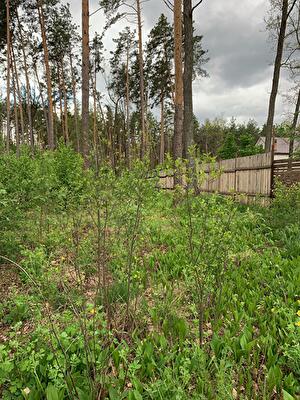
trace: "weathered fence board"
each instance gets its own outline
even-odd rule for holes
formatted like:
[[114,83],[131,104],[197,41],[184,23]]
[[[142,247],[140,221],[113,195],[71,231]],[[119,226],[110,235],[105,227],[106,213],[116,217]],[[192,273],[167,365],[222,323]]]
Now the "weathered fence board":
[[234,194],[240,197],[252,198],[253,196],[262,197],[269,197],[271,193],[271,180],[272,158],[272,153],[266,153],[257,155],[220,161],[217,164],[214,169],[218,171],[216,179],[211,179],[210,175],[209,166],[206,165],[200,168],[205,172],[206,177],[203,182],[200,183],[199,190],[207,192],[216,192],[229,195]]
[[[233,195],[239,200],[243,202],[252,203],[258,199],[263,204],[267,204],[270,198],[273,194],[274,178],[279,179],[285,183],[289,184],[297,182],[300,182],[300,161],[288,159],[282,160],[274,160],[274,154],[271,152],[262,154],[219,161],[213,164],[201,164],[200,169],[203,173],[204,177],[198,185],[199,191],[204,192],[218,193],[226,195]],[[174,189],[174,178],[173,174],[166,174],[162,173],[159,182],[159,186],[164,189]],[[183,183],[185,185],[185,177],[182,177]]]

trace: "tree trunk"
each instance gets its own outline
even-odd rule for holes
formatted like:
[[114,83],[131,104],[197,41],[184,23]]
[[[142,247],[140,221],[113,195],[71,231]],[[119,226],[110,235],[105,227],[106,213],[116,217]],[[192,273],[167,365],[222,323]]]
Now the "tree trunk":
[[45,23],[43,9],[43,0],[37,0],[37,7],[41,31],[42,41],[44,56],[45,69],[46,75],[47,88],[48,100],[48,146],[50,150],[53,150],[55,146],[54,139],[54,131],[53,110],[52,87],[51,77],[51,73],[49,61],[49,55],[47,43]]
[[12,45],[11,48],[12,54],[11,52],[12,60],[12,72],[14,75],[14,81],[15,89],[18,101],[20,118],[21,132],[21,134],[19,142],[23,144],[24,142],[24,120],[23,107],[21,93],[20,91],[19,78],[16,62],[16,59],[14,49]]
[[6,114],[7,120],[7,125],[6,144],[6,150],[9,151],[10,145],[10,79],[11,67],[10,48],[11,44],[10,25],[10,7],[9,0],[6,0],[6,8],[7,30],[7,77],[6,81],[7,85],[7,93],[6,106],[7,116]]
[[266,127],[266,131],[265,152],[271,152],[272,134],[273,126],[274,122],[275,106],[278,89],[279,83],[281,66],[284,44],[286,28],[287,24],[288,12],[288,0],[282,0],[282,11],[280,29],[278,39],[276,56],[275,60],[273,76],[272,87],[271,93],[269,101],[268,115]]
[[85,165],[85,167],[88,167],[88,145],[89,123],[89,59],[89,0],[82,0],[82,149]]
[[159,162],[161,165],[164,161],[165,147],[165,133],[164,114],[164,99],[162,96],[161,101],[161,109],[160,128],[160,147],[159,158]]
[[41,99],[43,110],[46,126],[46,130],[49,138],[49,128],[48,123],[49,123],[48,119],[48,115],[47,112],[44,98],[43,93],[43,91],[41,83],[39,79],[37,68],[36,62],[35,64],[34,62],[33,67],[34,71],[37,82],[38,83],[39,91]]
[[184,69],[183,83],[184,87],[184,111],[183,134],[183,156],[187,159],[189,156],[188,151],[190,147],[193,143],[193,92],[192,88],[193,72],[193,23],[192,0],[184,0]]
[[292,157],[294,150],[294,140],[296,135],[296,131],[299,114],[300,108],[300,89],[299,89],[297,101],[294,114],[293,121],[291,129],[292,129],[292,137],[290,138],[289,149],[289,157]]
[[130,115],[129,104],[130,100],[129,83],[129,63],[130,39],[127,44],[126,61],[126,97],[125,101],[126,119],[126,123],[125,132],[126,130],[125,137],[125,150],[126,164],[129,169],[130,166],[130,131],[129,133],[130,129],[129,127],[130,123]]
[[66,140],[64,128],[64,118],[63,114],[62,95],[62,90],[61,77],[60,68],[59,64],[57,64],[57,68],[58,84],[59,103],[60,121],[61,130],[64,141],[65,145],[66,144]]
[[99,167],[99,163],[98,146],[98,142],[97,121],[97,77],[96,70],[94,70],[94,75],[92,80],[93,94],[93,137],[94,149],[95,161],[96,171],[98,175]]
[[13,92],[14,108],[15,126],[15,131],[16,149],[16,154],[18,158],[20,155],[20,138],[19,129],[18,110],[17,104],[16,87],[16,81],[15,77],[13,73],[14,67],[13,69],[13,64],[10,66],[12,66],[13,84]]
[[173,152],[174,160],[182,157],[183,124],[183,84],[182,61],[182,0],[174,0],[174,52],[175,74],[175,106],[174,129]]
[[26,58],[24,41],[22,29],[19,17],[18,11],[16,9],[16,15],[18,23],[19,32],[19,36],[21,44],[21,48],[23,57],[23,62],[25,78],[26,86],[26,99],[28,119],[28,131],[29,129],[28,135],[32,153],[34,152],[34,144],[33,125],[32,120],[31,99],[31,90],[28,72],[27,58]]
[[76,140],[77,152],[80,153],[80,142],[79,135],[78,116],[78,111],[76,95],[76,81],[73,68],[72,52],[70,48],[70,56],[69,54],[70,62],[71,74],[72,84],[73,106],[74,104],[74,114],[75,132]]
[[145,120],[145,110],[144,87],[144,72],[143,53],[142,30],[141,7],[140,0],[136,0],[137,11],[138,31],[138,49],[139,47],[138,55],[139,61],[140,83],[140,101],[141,123],[141,142],[140,153],[140,157],[142,160],[146,152],[146,143]]
[[63,64],[63,60],[61,60],[61,67],[62,85],[63,94],[64,104],[64,124],[65,140],[67,145],[69,144],[69,140],[68,121],[68,104],[66,87],[65,76]]

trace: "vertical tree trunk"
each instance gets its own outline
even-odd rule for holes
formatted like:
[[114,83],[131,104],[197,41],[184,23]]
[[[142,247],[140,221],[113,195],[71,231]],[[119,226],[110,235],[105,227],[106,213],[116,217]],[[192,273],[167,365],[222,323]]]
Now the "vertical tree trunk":
[[63,60],[61,60],[61,67],[62,85],[63,94],[64,104],[64,128],[66,144],[68,145],[69,143],[69,139],[68,120],[68,103],[66,86],[64,69],[63,64]]
[[138,52],[139,62],[140,84],[140,101],[141,123],[141,139],[140,156],[142,160],[146,152],[146,143],[145,120],[145,110],[144,87],[144,70],[143,53],[142,30],[141,7],[140,0],[136,0],[137,13],[138,29],[138,47],[139,51]]
[[164,161],[165,147],[165,132],[164,113],[164,99],[162,96],[161,101],[161,106],[160,129],[160,147],[159,158],[159,162],[161,165]]
[[10,66],[12,66],[13,84],[13,90],[14,110],[15,126],[15,130],[16,150],[16,154],[18,158],[20,155],[20,136],[19,129],[18,110],[17,104],[16,87],[16,79],[13,73],[14,67],[13,69],[13,64]]
[[24,144],[24,136],[25,132],[24,125],[24,120],[23,107],[21,94],[20,89],[19,80],[19,76],[16,63],[16,59],[14,50],[13,46],[11,47],[12,53],[12,71],[14,74],[14,80],[15,88],[18,100],[19,109],[20,119],[21,130],[20,143]]
[[64,126],[64,117],[63,113],[62,96],[62,89],[61,76],[59,64],[57,64],[57,68],[58,84],[59,103],[60,121],[61,130],[64,141],[65,145],[66,144],[66,140]]
[[192,0],[184,0],[184,69],[183,86],[184,84],[184,111],[183,134],[183,156],[187,159],[189,156],[188,151],[190,147],[193,143],[193,93],[192,89],[193,71],[193,23]]
[[94,147],[95,163],[97,174],[99,170],[99,163],[98,142],[97,121],[97,77],[96,68],[94,71],[94,75],[92,80],[93,94],[93,139]]
[[280,28],[277,46],[277,50],[276,55],[273,75],[272,88],[270,97],[269,102],[268,115],[266,127],[266,132],[265,151],[267,152],[271,151],[272,133],[273,126],[274,122],[275,106],[278,89],[279,83],[281,66],[283,51],[287,22],[288,14],[288,0],[282,0],[282,11]]
[[85,165],[88,168],[88,145],[89,123],[89,59],[89,0],[82,0],[82,149]]
[[48,116],[47,112],[44,98],[43,93],[43,91],[41,83],[39,79],[37,68],[37,66],[35,62],[33,66],[33,67],[35,75],[38,85],[40,95],[42,104],[45,121],[46,125],[46,130],[48,134],[49,131],[48,122]]
[[78,116],[78,111],[76,93],[76,81],[73,68],[73,65],[72,52],[70,48],[70,56],[69,54],[70,62],[71,73],[72,87],[73,102],[74,110],[74,116],[75,130],[76,142],[77,152],[80,153],[80,142],[79,135]]
[[51,74],[49,60],[49,55],[47,43],[45,23],[43,9],[43,0],[37,0],[37,7],[41,32],[44,57],[47,87],[48,101],[48,146],[50,150],[53,150],[55,146],[54,137],[54,131],[53,108],[52,89]]
[[182,61],[182,0],[174,0],[174,52],[175,74],[175,106],[174,129],[173,152],[174,160],[182,157],[183,126],[183,84]]
[[299,115],[300,107],[300,88],[299,88],[297,100],[294,114],[293,119],[292,128],[291,126],[292,132],[292,137],[290,138],[289,149],[289,157],[292,157],[294,150],[294,141],[296,133],[297,124]]
[[6,81],[7,87],[6,112],[7,111],[6,115],[7,121],[6,144],[6,150],[9,151],[10,145],[10,76],[11,70],[10,47],[11,43],[10,26],[10,5],[9,0],[6,0],[6,11],[7,33],[7,77]]
[[125,132],[126,130],[125,137],[125,150],[126,164],[129,168],[130,166],[130,144],[129,146],[130,140],[130,135],[129,131],[130,117],[129,104],[130,100],[129,85],[129,57],[130,47],[129,43],[130,41],[129,40],[127,44],[126,61],[126,98],[125,102],[126,118],[126,123]]
[[[29,129],[28,135],[32,153],[34,152],[34,145],[33,124],[32,119],[31,98],[31,90],[28,72],[27,58],[26,58],[24,41],[21,23],[20,22],[18,11],[16,10],[17,21],[18,21],[19,36],[21,44],[21,48],[23,57],[23,62],[25,78],[26,86],[26,97],[28,124],[28,131]],[[48,126],[47,129],[48,131]]]

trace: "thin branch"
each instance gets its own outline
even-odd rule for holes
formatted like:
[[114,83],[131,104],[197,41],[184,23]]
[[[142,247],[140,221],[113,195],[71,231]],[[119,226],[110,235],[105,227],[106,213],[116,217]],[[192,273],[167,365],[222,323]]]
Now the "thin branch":
[[193,12],[203,1],[204,0],[199,0],[197,4],[196,2],[196,5],[192,7],[192,14]]
[[98,9],[97,9],[93,12],[89,14],[89,17],[93,16],[95,14],[102,9],[101,8],[100,6]]
[[294,0],[292,5],[291,6],[289,12],[288,10],[287,19],[288,19],[290,14],[291,14],[292,11],[298,0]]
[[166,6],[173,12],[173,5],[170,0],[163,0]]

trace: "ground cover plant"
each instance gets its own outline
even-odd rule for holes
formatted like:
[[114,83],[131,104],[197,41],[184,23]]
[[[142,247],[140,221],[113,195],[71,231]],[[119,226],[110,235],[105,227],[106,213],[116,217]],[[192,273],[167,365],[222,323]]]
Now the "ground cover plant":
[[297,399],[300,395],[300,304],[299,289],[300,255],[300,188],[278,186],[274,203],[266,208],[236,204],[231,198],[194,193],[194,176],[186,188],[179,187],[172,192],[156,190],[156,178],[148,179],[148,166],[138,161],[131,168],[115,171],[106,166],[99,167],[98,171],[84,169],[82,157],[62,145],[57,151],[38,153],[34,158],[24,152],[18,159],[13,153],[0,157],[0,288],[1,294],[0,317],[0,397],[5,400],[12,399],[48,400],[85,399],[137,400],[145,399]]

